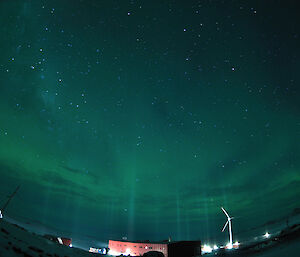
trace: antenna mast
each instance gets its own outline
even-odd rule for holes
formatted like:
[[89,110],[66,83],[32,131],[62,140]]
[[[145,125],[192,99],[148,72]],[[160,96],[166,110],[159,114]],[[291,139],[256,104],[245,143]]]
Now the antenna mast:
[[20,185],[18,185],[14,192],[10,195],[8,199],[4,205],[1,210],[2,211],[4,212],[7,207],[9,203],[16,194],[18,191],[20,187]]

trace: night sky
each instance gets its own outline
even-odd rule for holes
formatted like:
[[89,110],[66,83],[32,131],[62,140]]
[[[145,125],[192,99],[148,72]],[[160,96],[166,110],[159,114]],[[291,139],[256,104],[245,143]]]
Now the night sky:
[[300,163],[299,16],[296,1],[240,1],[236,0],[210,1],[114,0],[110,1],[94,0],[1,0],[0,5],[0,199],[1,206],[17,186],[21,185],[20,190],[7,209],[6,215],[17,220],[39,223],[73,235],[88,235],[101,240],[127,238],[131,240],[140,239],[160,240],[170,236],[176,240],[202,239],[214,236],[226,237],[220,231],[226,219],[220,208],[224,206],[229,214],[236,217],[233,224],[235,231],[240,231],[288,214],[300,205]]

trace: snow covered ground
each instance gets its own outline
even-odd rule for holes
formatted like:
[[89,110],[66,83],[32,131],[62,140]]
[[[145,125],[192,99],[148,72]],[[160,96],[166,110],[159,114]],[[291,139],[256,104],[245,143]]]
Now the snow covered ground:
[[[71,248],[67,246],[60,245],[34,233],[30,232],[19,226],[10,223],[0,218],[0,257],[12,257],[16,256],[33,257],[84,257],[99,256],[77,248]],[[269,248],[260,252],[253,253],[246,256],[265,257],[293,257],[300,256],[300,237],[293,239]]]
[[[296,257],[300,256],[300,241],[298,237],[298,240],[295,240],[283,243],[271,248],[263,250],[260,252],[244,254],[226,254],[223,256],[230,257]],[[213,256],[217,256],[212,253],[211,254],[203,255],[208,257]]]
[[239,249],[234,249],[230,250],[220,249],[204,255],[208,257],[218,255],[219,256],[238,257],[236,256],[249,257],[286,257],[300,256],[300,228],[299,224],[295,224],[291,226],[286,227],[278,233],[274,234],[274,235],[264,239],[249,241],[245,244],[241,244]]
[[255,254],[254,256],[257,257],[295,257],[300,256],[300,240],[298,239],[299,240],[295,240],[285,243],[281,244],[273,248],[267,250],[263,252]]
[[93,254],[83,250],[76,248],[71,248],[67,246],[60,245],[45,238],[36,234],[29,232],[23,228],[10,223],[0,218],[0,257],[13,257],[17,256],[32,257],[89,257],[94,256]]

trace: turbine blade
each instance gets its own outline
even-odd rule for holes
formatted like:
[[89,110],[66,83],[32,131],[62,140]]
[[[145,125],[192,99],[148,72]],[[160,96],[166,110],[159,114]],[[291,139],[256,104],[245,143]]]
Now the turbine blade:
[[223,233],[225,229],[229,222],[228,220],[227,220],[222,230]]
[[222,206],[221,208],[222,210],[227,217],[229,220],[230,218],[228,214]]

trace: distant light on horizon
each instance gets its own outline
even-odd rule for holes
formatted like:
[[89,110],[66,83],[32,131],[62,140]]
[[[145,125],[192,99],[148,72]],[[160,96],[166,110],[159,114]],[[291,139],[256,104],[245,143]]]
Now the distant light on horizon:
[[235,246],[239,246],[241,244],[237,241],[232,245]]
[[202,248],[202,253],[211,253],[213,249],[208,245],[204,244],[204,246]]
[[267,231],[264,235],[265,238],[269,238],[270,236],[270,235]]
[[233,244],[229,243],[226,245],[227,250],[228,249],[232,249],[233,248]]

